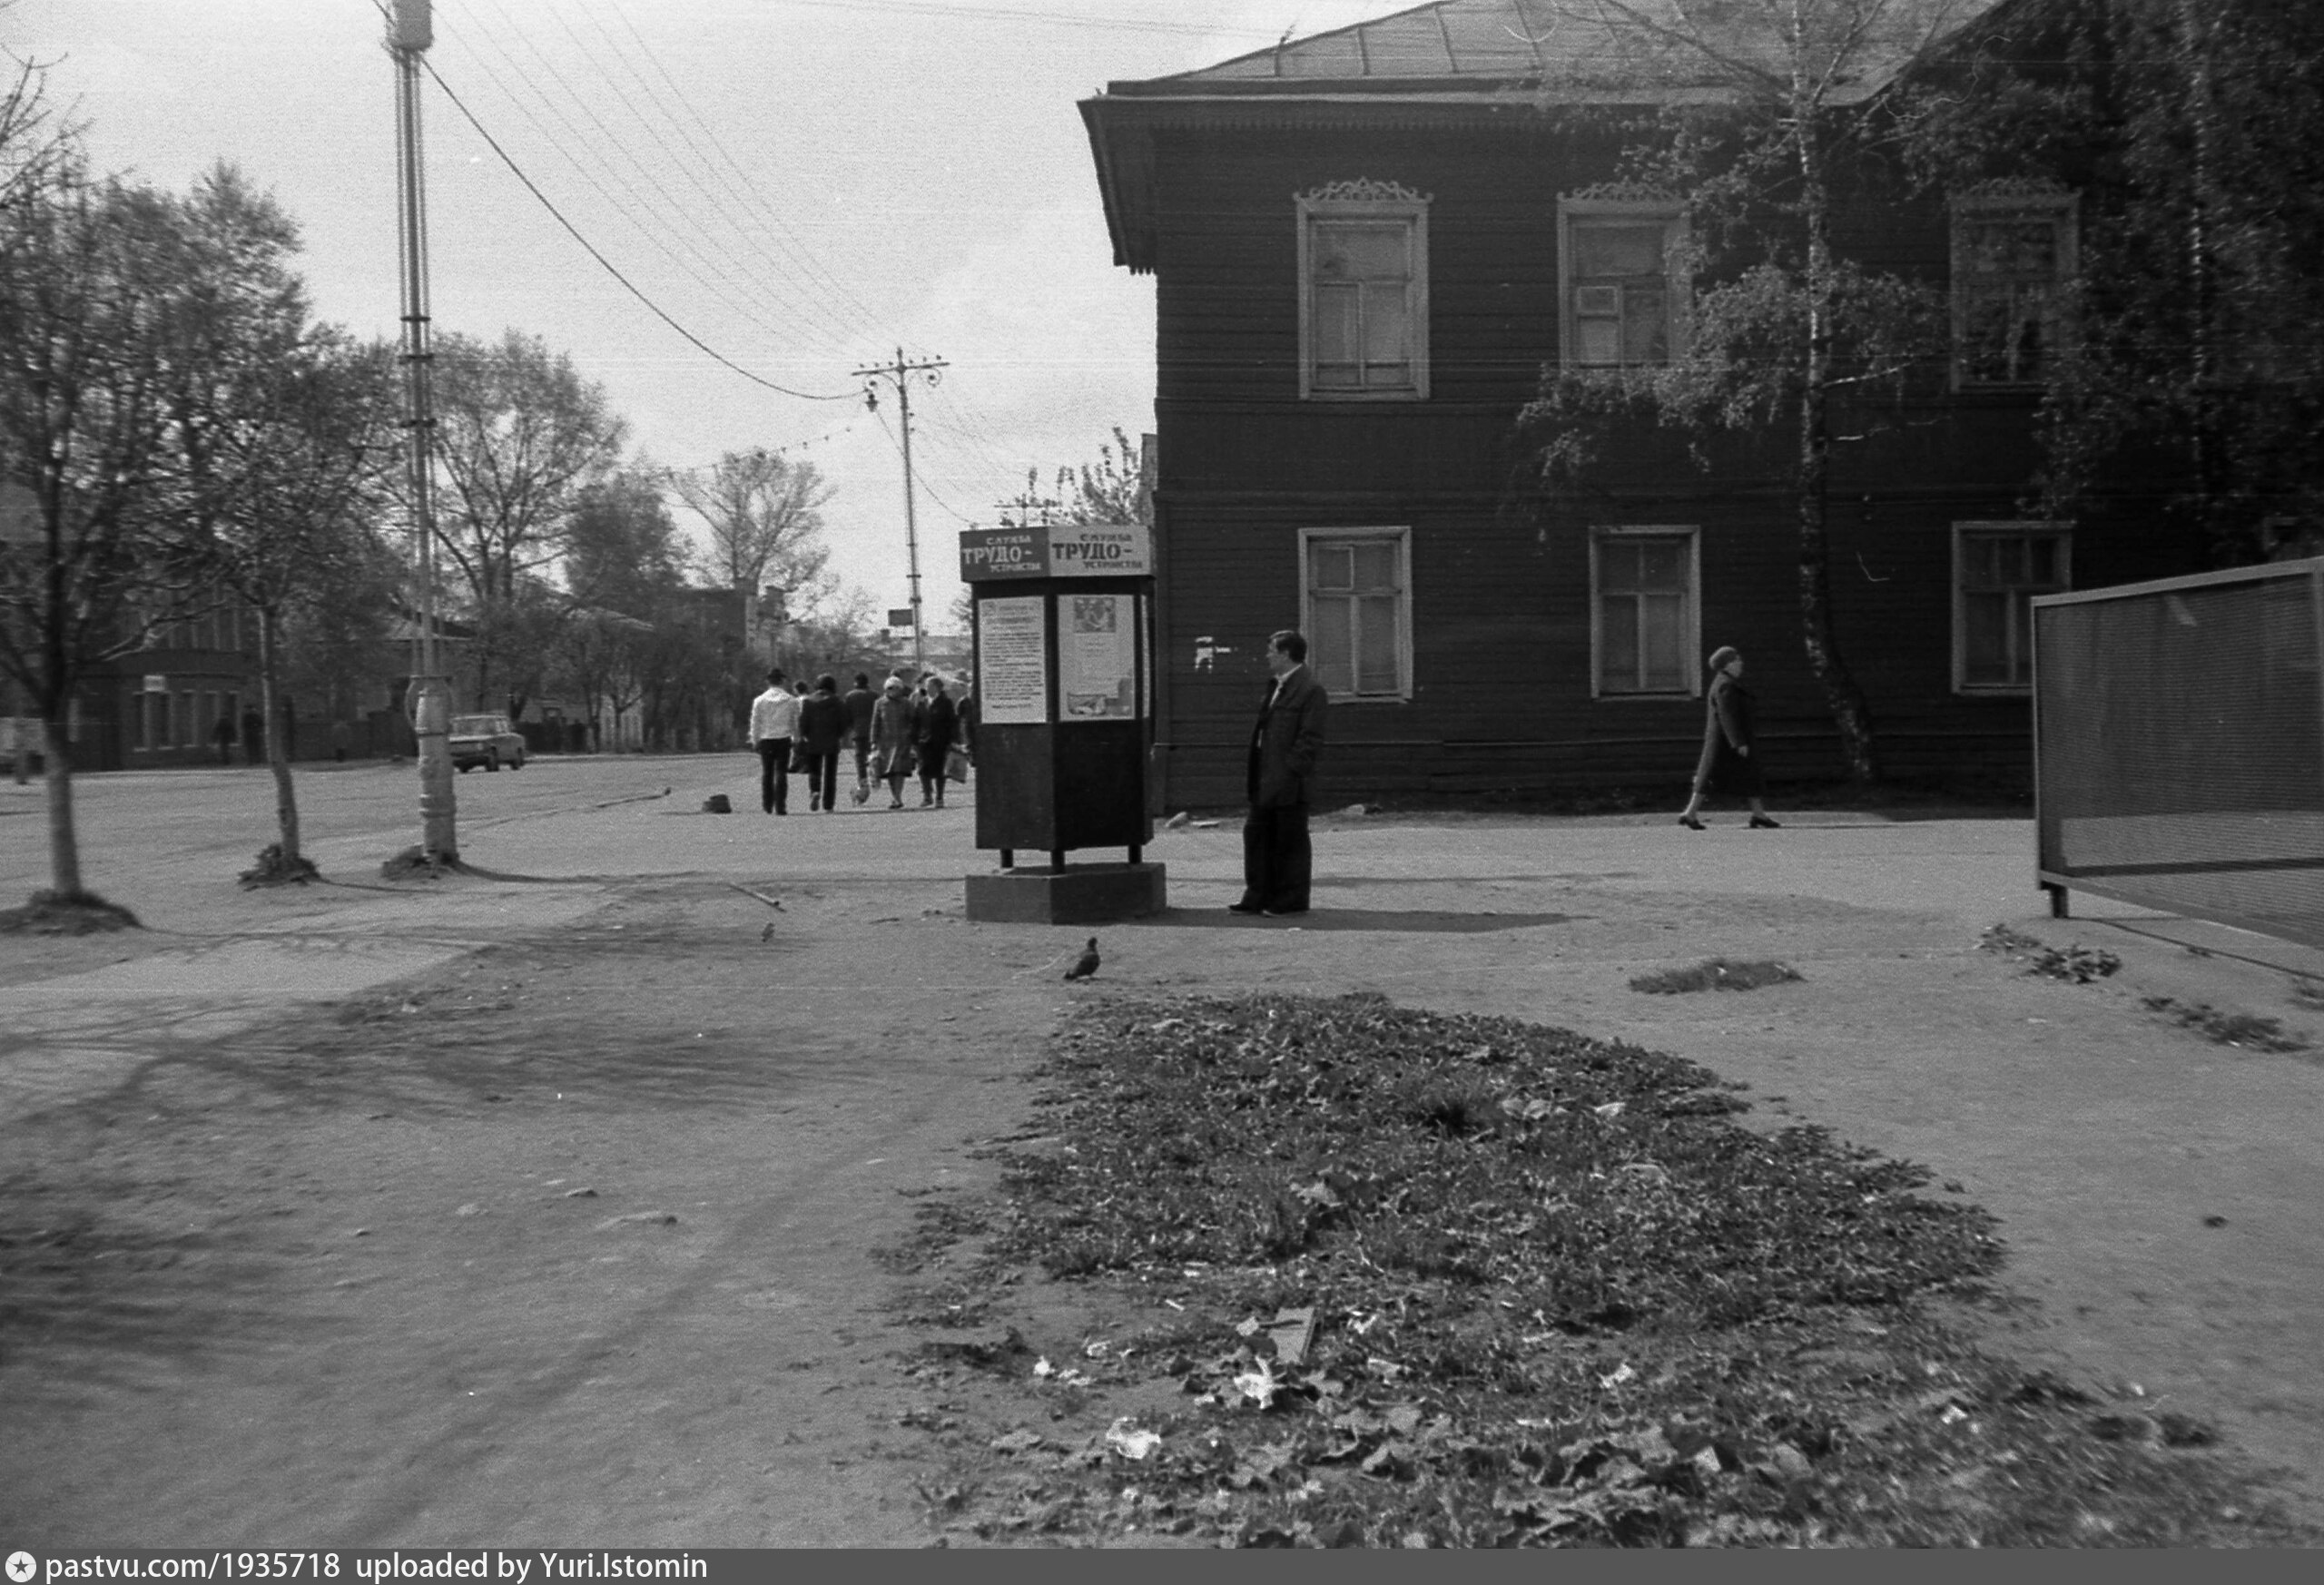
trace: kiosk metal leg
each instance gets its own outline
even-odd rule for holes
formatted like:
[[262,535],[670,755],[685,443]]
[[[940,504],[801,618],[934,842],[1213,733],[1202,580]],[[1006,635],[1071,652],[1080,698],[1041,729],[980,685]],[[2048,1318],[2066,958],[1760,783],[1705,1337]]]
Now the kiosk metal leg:
[[1059,847],[1050,851],[1051,866],[1054,871],[1062,873],[1067,868],[1066,855],[1067,850]]
[[2048,895],[2050,916],[2053,919],[2064,919],[2069,917],[2068,887],[2053,883],[2044,883],[2043,889]]
[[1000,867],[1005,871],[1014,869],[1014,850],[1004,848],[999,851]]
[[1132,865],[1136,865],[1141,862],[1142,852],[1142,846],[1138,844],[1131,844],[1128,849],[1128,862]]

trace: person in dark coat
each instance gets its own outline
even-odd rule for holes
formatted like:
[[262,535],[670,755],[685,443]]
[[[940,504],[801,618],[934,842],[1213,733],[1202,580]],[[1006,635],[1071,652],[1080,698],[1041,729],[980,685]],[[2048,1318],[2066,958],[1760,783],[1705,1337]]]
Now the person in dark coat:
[[241,719],[241,739],[246,753],[246,763],[255,765],[260,762],[264,751],[265,718],[257,708],[244,709]]
[[915,720],[914,748],[922,792],[922,807],[943,807],[946,753],[956,739],[958,724],[957,710],[946,692],[941,677],[931,671],[924,680],[926,692],[919,704]]
[[828,673],[818,678],[814,692],[802,703],[799,716],[799,730],[812,812],[830,812],[835,809],[838,760],[842,745],[850,732],[847,708],[838,694],[835,678]]
[[218,756],[218,763],[222,765],[231,763],[231,752],[237,737],[231,711],[221,711],[212,733]]
[[868,675],[862,672],[854,674],[852,689],[842,699],[848,714],[850,742],[852,749],[857,776],[855,802],[861,805],[868,797],[868,774],[873,721],[878,697],[871,689]]
[[1308,644],[1295,629],[1271,635],[1266,660],[1275,679],[1252,735],[1246,767],[1247,817],[1244,830],[1245,891],[1231,911],[1275,916],[1303,914],[1309,910],[1313,863],[1308,822],[1312,775],[1324,742],[1327,694],[1305,665]]
[[1755,752],[1755,724],[1752,694],[1742,686],[1743,659],[1733,646],[1722,646],[1709,656],[1706,665],[1713,676],[1706,696],[1706,723],[1703,747],[1694,778],[1691,795],[1678,822],[1694,831],[1706,829],[1697,815],[1705,798],[1711,792],[1746,797],[1753,812],[1748,823],[1752,828],[1777,829],[1779,823],[1768,815],[1762,798],[1764,783],[1762,765]]

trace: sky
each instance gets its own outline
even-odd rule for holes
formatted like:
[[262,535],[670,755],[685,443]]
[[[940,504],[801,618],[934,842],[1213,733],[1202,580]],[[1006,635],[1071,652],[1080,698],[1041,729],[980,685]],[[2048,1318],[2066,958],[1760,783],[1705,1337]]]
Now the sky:
[[[1021,491],[1027,471],[1095,460],[1117,424],[1134,438],[1152,428],[1154,283],[1114,265],[1078,102],[1115,80],[1161,76],[1410,7],[1407,0],[436,0],[424,106],[433,326],[490,340],[516,327],[566,352],[629,422],[633,457],[672,468],[706,466],[724,451],[766,445],[813,462],[835,490],[825,514],[834,570],[882,612],[909,601],[904,486],[892,390],[870,412],[853,369],[895,359],[945,361],[939,384],[914,383],[912,444],[923,609],[940,632],[958,590],[955,536]],[[274,195],[303,230],[302,268],[320,317],[383,339],[398,333],[394,74],[376,0],[20,0],[0,11],[0,47],[48,64],[51,96],[84,124],[94,165],[180,191],[222,158]],[[447,89],[586,241],[666,315],[747,377],[694,347],[595,261],[448,98]]]

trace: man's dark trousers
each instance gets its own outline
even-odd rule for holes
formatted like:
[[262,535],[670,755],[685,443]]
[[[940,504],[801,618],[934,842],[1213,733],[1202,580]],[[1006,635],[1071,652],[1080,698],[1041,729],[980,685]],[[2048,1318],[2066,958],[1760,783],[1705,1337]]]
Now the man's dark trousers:
[[1249,809],[1244,830],[1245,904],[1271,911],[1304,911],[1309,909],[1313,861],[1306,804]]
[[756,745],[762,763],[762,810],[768,813],[787,814],[787,793],[788,770],[793,741],[790,737],[759,739]]

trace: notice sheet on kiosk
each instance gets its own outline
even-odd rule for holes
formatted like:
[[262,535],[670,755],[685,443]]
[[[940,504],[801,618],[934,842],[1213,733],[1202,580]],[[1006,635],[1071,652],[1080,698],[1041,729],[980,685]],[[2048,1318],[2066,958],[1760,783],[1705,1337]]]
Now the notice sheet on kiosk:
[[1032,596],[979,599],[976,676],[980,723],[1000,724],[1038,724],[1049,722],[1044,596]]
[[1060,691],[1063,716],[1068,720],[1126,719],[1134,717],[1137,708],[1135,648],[1137,641],[1135,600],[1131,596],[1113,594],[1059,596]]

